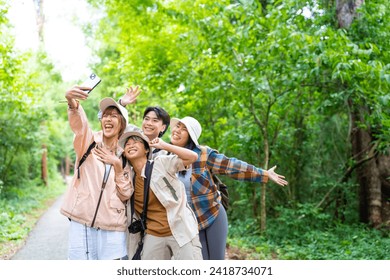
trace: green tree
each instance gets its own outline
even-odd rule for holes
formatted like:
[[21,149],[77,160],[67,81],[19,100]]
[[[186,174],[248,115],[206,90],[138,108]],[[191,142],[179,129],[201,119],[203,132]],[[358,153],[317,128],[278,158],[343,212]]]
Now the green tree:
[[[381,198],[382,212],[386,210],[388,175],[382,157],[386,158],[389,147],[388,126],[388,56],[384,50],[388,48],[387,3],[373,3],[363,6],[359,16],[348,30],[339,28],[336,5],[331,2],[303,1],[140,1],[101,1],[91,1],[104,8],[106,15],[96,33],[99,40],[103,42],[97,52],[102,61],[96,68],[112,78],[109,92],[115,96],[119,89],[114,85],[140,84],[144,89],[137,107],[131,108],[135,123],[140,123],[140,113],[147,104],[156,103],[166,108],[174,116],[192,115],[197,117],[204,128],[201,141],[229,155],[233,155],[264,168],[278,163],[280,173],[285,174],[290,182],[288,187],[263,186],[260,195],[258,187],[241,188],[244,184],[226,180],[233,186],[230,191],[239,210],[256,217],[263,213],[261,228],[265,229],[266,209],[273,215],[277,214],[276,204],[295,208],[300,203],[312,203],[323,210],[333,214],[335,221],[346,221],[346,213],[356,213],[357,190],[355,182],[365,185],[360,177],[381,178],[381,189],[376,184],[374,204]],[[356,149],[353,131],[368,128],[371,136],[363,147]],[[374,160],[382,162],[375,176],[364,176],[370,155],[375,155]],[[364,114],[357,119],[353,109],[357,104],[364,105]],[[373,148],[368,156],[356,157],[369,147]],[[348,220],[353,221],[356,216],[349,214]],[[264,207],[259,213],[259,206]]]

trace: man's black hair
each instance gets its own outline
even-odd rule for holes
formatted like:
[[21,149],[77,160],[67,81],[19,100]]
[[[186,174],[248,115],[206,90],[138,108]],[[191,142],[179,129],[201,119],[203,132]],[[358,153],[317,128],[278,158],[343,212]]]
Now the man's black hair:
[[155,112],[156,115],[159,120],[162,120],[163,124],[166,125],[165,129],[164,131],[159,133],[158,137],[160,137],[161,138],[168,129],[168,128],[170,124],[170,115],[162,108],[158,106],[151,106],[146,108],[143,115],[143,120],[147,114],[151,111]]

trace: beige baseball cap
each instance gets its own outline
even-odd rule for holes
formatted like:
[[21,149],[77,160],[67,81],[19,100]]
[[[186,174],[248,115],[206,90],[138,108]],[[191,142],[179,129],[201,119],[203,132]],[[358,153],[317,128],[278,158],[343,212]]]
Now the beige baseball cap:
[[110,98],[105,98],[100,101],[100,111],[103,113],[107,108],[112,106],[117,108],[122,115],[125,118],[126,122],[127,125],[128,121],[128,112],[126,108],[117,103],[114,99]]
[[145,135],[141,129],[136,126],[129,124],[121,136],[118,141],[119,146],[123,149],[125,145],[125,144],[130,136],[137,136],[144,140],[148,145],[149,147],[149,138]]

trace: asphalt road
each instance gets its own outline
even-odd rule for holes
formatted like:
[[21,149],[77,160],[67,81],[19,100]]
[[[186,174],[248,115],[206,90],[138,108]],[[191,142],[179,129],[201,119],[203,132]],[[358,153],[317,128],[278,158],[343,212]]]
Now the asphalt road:
[[36,225],[30,233],[25,244],[11,259],[14,260],[67,260],[67,254],[69,220],[59,212],[63,198],[62,194],[55,202],[41,217],[36,224]]

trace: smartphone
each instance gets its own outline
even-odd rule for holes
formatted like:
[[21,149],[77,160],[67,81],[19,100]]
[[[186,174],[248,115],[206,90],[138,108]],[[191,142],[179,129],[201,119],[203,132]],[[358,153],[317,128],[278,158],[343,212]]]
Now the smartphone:
[[101,82],[101,80],[95,73],[91,73],[87,79],[80,85],[82,86],[89,87],[92,89],[86,92],[89,93]]

